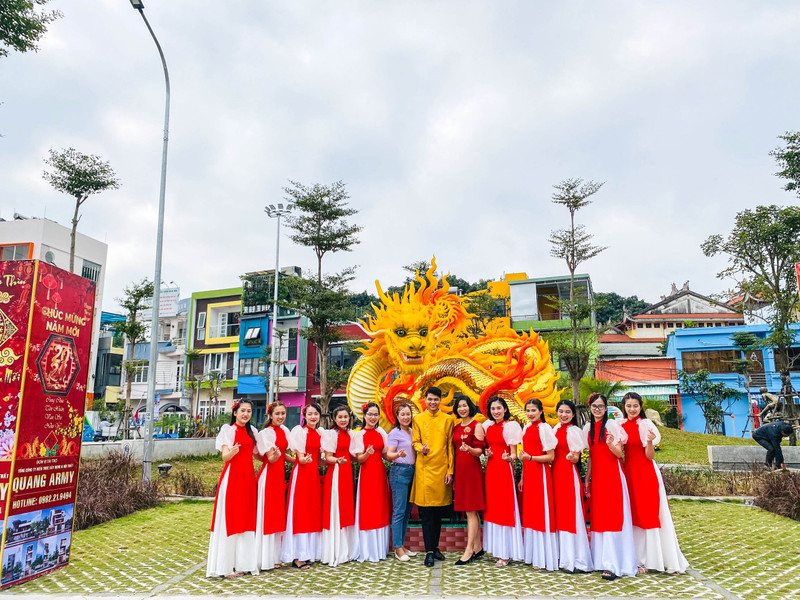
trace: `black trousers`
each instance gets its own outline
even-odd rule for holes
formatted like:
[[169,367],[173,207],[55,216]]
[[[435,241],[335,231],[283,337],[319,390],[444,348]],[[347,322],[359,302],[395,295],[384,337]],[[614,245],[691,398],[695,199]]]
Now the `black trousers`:
[[442,519],[449,514],[451,506],[434,506],[430,507],[422,506],[418,506],[422,529],[425,548],[425,552],[432,552],[438,549],[441,531],[441,527]]
[[753,436],[754,440],[767,450],[766,461],[767,467],[772,468],[776,458],[778,458],[776,467],[783,463],[783,457],[782,450],[779,443],[776,445],[771,439],[759,436]]

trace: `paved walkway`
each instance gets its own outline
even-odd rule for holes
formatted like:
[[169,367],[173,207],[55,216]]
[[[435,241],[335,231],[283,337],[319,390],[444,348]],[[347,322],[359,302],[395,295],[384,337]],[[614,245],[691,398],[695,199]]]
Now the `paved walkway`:
[[800,524],[738,503],[681,501],[671,503],[682,547],[693,569],[684,576],[651,573],[604,583],[596,573],[572,575],[537,571],[519,563],[498,569],[490,558],[464,567],[455,566],[456,553],[449,554],[446,562],[431,569],[424,568],[421,555],[406,564],[392,559],[376,563],[351,563],[334,568],[318,565],[306,572],[286,567],[254,577],[242,577],[231,580],[205,578],[204,564],[212,504],[189,501],[153,509],[76,534],[70,567],[11,589],[9,595],[69,599],[109,595],[129,598],[243,597],[268,596],[272,599],[329,596],[368,598],[448,598],[454,600],[487,596],[494,598],[688,598],[726,600],[743,600],[800,598],[800,557],[796,540],[800,539]]

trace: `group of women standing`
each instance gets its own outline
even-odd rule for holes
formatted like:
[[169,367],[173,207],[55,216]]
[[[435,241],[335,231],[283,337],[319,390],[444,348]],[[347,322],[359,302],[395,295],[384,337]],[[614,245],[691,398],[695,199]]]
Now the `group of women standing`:
[[[652,457],[661,436],[652,422],[642,417],[642,399],[631,392],[623,398],[626,420],[608,420],[607,399],[598,393],[589,397],[591,419],[582,429],[578,427],[576,406],[566,399],[557,404],[558,423],[552,428],[545,422],[541,402],[529,399],[524,408],[529,421],[523,429],[511,416],[504,398],[494,397],[487,402],[487,420],[478,422],[476,406],[464,395],[455,399],[454,413],[460,420],[451,439],[455,453],[453,509],[466,515],[467,542],[457,565],[465,565],[489,552],[500,566],[520,560],[538,569],[574,571],[601,571],[605,580],[646,571],[684,572],[688,565],[679,548],[660,472]],[[225,464],[217,489],[206,576],[232,576],[280,567],[283,562],[307,570],[315,560],[334,566],[351,560],[374,561],[386,558],[391,540],[396,559],[407,562],[416,554],[403,547],[411,511],[409,500],[414,474],[415,453],[411,440],[412,407],[404,402],[395,407],[395,426],[388,434],[379,426],[380,410],[374,402],[362,407],[365,423],[360,431],[352,431],[350,411],[342,405],[331,411],[332,429],[319,428],[321,409],[313,403],[303,408],[304,423],[290,431],[284,426],[286,407],[280,402],[271,403],[264,428],[259,432],[249,424],[253,406],[243,399],[234,408],[231,424],[223,427],[216,441]],[[585,448],[588,454],[585,482],[581,482],[579,463]],[[516,484],[513,463],[522,461],[522,476]],[[253,473],[252,456],[264,462],[257,476]],[[328,464],[324,482],[320,482],[319,461]],[[286,463],[293,464],[288,485],[285,480]],[[354,484],[354,461],[361,466]],[[392,463],[388,477],[383,459]],[[480,512],[484,523],[482,539],[480,532]]]

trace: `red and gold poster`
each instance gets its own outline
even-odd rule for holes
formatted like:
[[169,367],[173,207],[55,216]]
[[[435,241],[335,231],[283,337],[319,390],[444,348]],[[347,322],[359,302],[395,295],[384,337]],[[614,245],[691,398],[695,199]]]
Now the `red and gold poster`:
[[3,588],[49,572],[68,563],[70,551],[84,412],[96,285],[92,281],[39,261],[11,261],[0,263],[0,512],[2,525],[1,584]]

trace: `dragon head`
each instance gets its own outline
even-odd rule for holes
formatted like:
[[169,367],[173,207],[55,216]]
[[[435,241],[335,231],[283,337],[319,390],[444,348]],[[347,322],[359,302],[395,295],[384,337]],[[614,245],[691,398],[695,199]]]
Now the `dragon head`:
[[436,267],[435,256],[424,278],[417,272],[418,287],[414,282],[407,284],[402,293],[386,294],[376,280],[376,285],[381,301],[380,306],[375,306],[375,316],[363,323],[365,331],[374,339],[367,344],[365,354],[370,355],[379,351],[387,353],[390,361],[402,375],[417,375],[422,373],[430,366],[435,346],[445,338],[456,335],[465,325],[467,316],[459,298],[449,292],[449,285],[445,276],[440,283],[434,274]]

